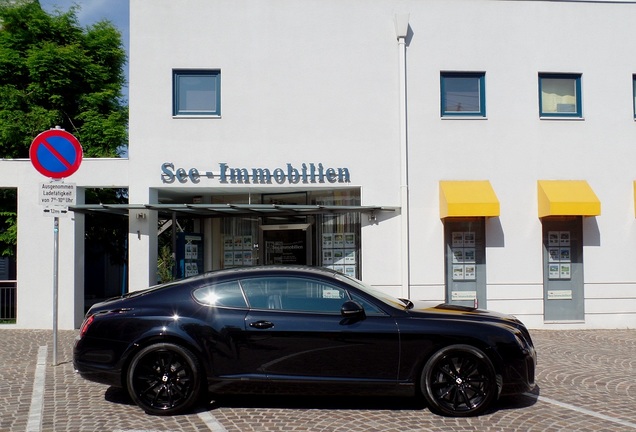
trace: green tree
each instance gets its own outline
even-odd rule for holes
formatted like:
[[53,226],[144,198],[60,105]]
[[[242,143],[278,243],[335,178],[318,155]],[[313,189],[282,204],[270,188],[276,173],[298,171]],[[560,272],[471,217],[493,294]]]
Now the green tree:
[[[84,29],[80,26],[77,17],[77,6],[67,11],[50,14],[43,10],[37,0],[0,0],[0,158],[27,158],[31,142],[38,134],[55,126],[59,126],[75,135],[82,144],[85,157],[114,157],[128,146],[128,108],[122,96],[122,89],[125,84],[124,66],[127,60],[121,34],[109,21],[101,21]],[[0,194],[0,229],[5,235],[0,236],[0,252],[5,255],[14,250],[15,239],[7,238],[15,234],[15,203],[10,205],[11,193]],[[113,203],[119,198],[113,193]]]

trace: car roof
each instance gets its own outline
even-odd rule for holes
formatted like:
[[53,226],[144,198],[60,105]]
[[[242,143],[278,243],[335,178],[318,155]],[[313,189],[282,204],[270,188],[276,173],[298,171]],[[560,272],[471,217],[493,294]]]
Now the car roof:
[[336,271],[322,267],[295,265],[266,265],[262,266],[241,267],[218,270],[208,272],[183,280],[193,280],[201,278],[209,279],[214,278],[222,279],[236,277],[247,277],[264,275],[289,274],[298,274],[328,277],[332,278],[340,273]]

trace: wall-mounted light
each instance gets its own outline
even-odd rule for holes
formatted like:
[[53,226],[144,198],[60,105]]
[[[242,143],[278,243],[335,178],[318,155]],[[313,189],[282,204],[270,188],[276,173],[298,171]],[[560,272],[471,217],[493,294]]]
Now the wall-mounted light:
[[137,213],[136,216],[137,219],[146,219],[146,214],[144,213]]

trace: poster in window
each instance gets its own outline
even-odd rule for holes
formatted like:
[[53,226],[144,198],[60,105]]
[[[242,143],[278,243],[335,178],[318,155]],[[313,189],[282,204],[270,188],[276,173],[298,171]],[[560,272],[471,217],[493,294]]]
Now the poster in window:
[[465,248],[464,251],[464,262],[469,263],[475,263],[475,248]]
[[198,274],[198,267],[196,262],[192,262],[190,263],[186,263],[185,266],[185,277],[187,277],[194,276]]
[[334,249],[333,252],[333,260],[334,264],[339,265],[344,265],[345,263],[345,254],[343,249]]
[[464,280],[464,266],[462,265],[453,265],[453,280]]
[[186,243],[185,246],[185,259],[188,260],[196,260],[198,257],[198,248],[196,244],[190,243]]
[[347,248],[355,248],[356,244],[355,243],[355,234],[353,233],[345,233],[344,236],[344,247]]
[[464,252],[463,248],[454,248],[452,249],[453,259],[453,263],[463,263],[464,261]]
[[568,231],[561,231],[560,234],[560,246],[570,246],[570,232]]
[[342,234],[334,234],[334,240],[333,244],[334,248],[340,248],[344,247],[344,235]]
[[225,251],[224,254],[224,263],[225,267],[232,266],[234,265],[234,255],[233,251]]
[[464,236],[464,247],[474,247],[475,245],[475,233],[473,232],[465,232],[463,238]]
[[351,277],[356,277],[356,267],[351,265],[345,265],[344,268],[344,274]]
[[253,255],[252,251],[244,251],[243,254],[243,265],[249,266],[253,265]]
[[243,249],[247,250],[251,250],[252,248],[253,243],[252,240],[252,236],[243,236]]
[[327,234],[323,234],[322,237],[322,247],[325,248],[332,248],[333,246],[333,234],[329,233]]
[[464,279],[467,280],[475,280],[476,278],[476,266],[474,265],[468,265],[464,266]]
[[323,250],[322,255],[322,264],[325,265],[329,265],[333,264],[333,252],[330,248],[329,250]]
[[242,266],[243,264],[243,252],[241,251],[235,251],[234,254],[234,265],[238,266]]
[[241,236],[238,236],[234,237],[234,249],[237,250],[241,250],[243,247],[243,237]]
[[356,251],[352,249],[345,249],[344,263],[347,264],[355,264],[356,262]]
[[464,233],[462,232],[452,232],[452,247],[454,248],[459,247],[463,247],[464,245],[464,237],[463,239]]
[[224,238],[224,250],[232,250],[233,248],[234,243],[233,242],[233,237],[231,236],[226,235]]
[[560,249],[560,261],[563,262],[570,262],[570,248],[568,247],[563,247],[561,248]]
[[343,265],[335,265],[332,267],[333,269],[334,270],[344,274],[345,272],[345,266]]
[[560,279],[570,279],[571,275],[571,264],[567,263],[561,263],[560,266]]
[[570,231],[550,231],[548,234],[548,277],[550,280],[569,279],[571,278],[571,235]]

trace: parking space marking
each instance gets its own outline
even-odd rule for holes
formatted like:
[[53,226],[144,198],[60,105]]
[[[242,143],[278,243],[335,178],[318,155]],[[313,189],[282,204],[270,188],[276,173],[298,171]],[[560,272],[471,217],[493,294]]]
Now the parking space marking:
[[40,346],[38,349],[37,360],[33,385],[33,388],[26,432],[39,432],[41,429],[43,404],[46,370],[47,346]]
[[211,431],[216,432],[228,432],[217,420],[210,412],[206,411],[198,413],[198,417],[206,424]]
[[606,421],[618,424],[635,429],[636,429],[636,424],[631,422],[608,416],[603,414],[565,403],[552,399],[543,396],[539,396],[534,394],[528,393],[523,393],[525,396],[554,405],[577,412],[587,415],[595,417]]

